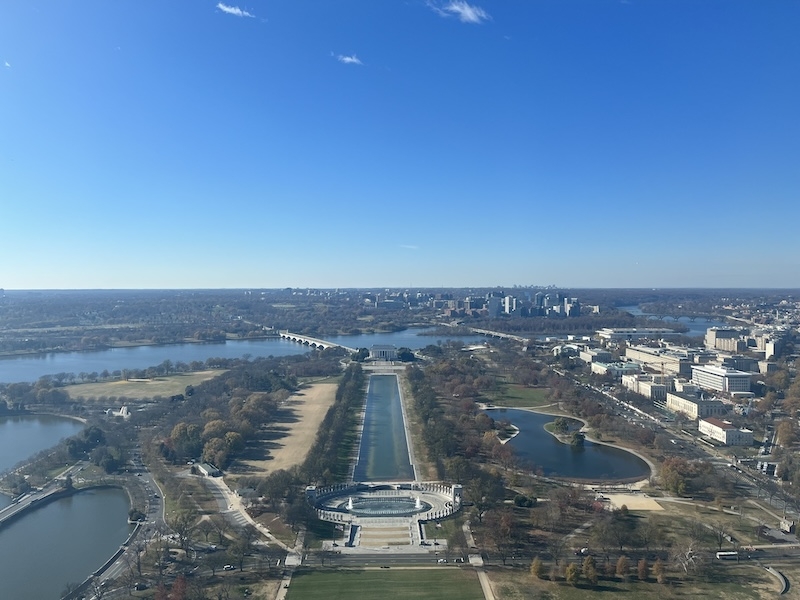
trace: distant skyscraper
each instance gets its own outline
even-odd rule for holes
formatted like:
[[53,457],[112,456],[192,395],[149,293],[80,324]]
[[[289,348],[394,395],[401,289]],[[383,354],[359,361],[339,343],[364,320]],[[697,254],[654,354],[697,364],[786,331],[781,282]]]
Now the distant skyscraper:
[[489,297],[487,304],[488,312],[490,317],[495,317],[499,315],[502,309],[503,303],[501,298],[497,297]]

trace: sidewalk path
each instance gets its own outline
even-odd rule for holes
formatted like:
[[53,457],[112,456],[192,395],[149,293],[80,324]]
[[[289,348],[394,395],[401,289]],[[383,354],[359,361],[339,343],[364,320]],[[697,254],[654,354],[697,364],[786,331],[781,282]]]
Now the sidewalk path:
[[276,545],[290,553],[294,551],[285,544],[270,533],[267,527],[255,521],[247,512],[242,505],[241,498],[231,491],[229,487],[221,477],[206,477],[206,481],[218,490],[227,503],[228,509],[226,512],[230,515],[238,522],[244,524],[249,524]]
[[462,527],[466,540],[470,550],[469,557],[469,563],[474,566],[480,583],[485,600],[496,600],[489,577],[483,568],[483,560],[480,554],[474,551],[476,547],[475,541],[470,528],[469,521],[466,521]]

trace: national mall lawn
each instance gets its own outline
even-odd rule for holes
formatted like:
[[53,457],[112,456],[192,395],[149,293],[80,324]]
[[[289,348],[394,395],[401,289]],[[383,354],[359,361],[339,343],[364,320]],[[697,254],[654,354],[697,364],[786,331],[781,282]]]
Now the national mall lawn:
[[445,600],[483,600],[484,596],[475,570],[471,568],[443,567],[435,567],[428,569],[393,567],[360,570],[316,571],[299,571],[294,574],[286,600],[347,600],[371,598],[387,599],[391,598]]

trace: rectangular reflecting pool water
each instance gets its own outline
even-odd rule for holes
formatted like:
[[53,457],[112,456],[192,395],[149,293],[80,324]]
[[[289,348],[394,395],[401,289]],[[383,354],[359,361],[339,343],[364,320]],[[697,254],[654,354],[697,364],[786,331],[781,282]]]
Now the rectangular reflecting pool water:
[[410,481],[414,479],[414,470],[410,461],[398,380],[397,376],[392,374],[375,374],[370,376],[365,409],[364,423],[358,457],[353,479],[362,482],[391,481]]

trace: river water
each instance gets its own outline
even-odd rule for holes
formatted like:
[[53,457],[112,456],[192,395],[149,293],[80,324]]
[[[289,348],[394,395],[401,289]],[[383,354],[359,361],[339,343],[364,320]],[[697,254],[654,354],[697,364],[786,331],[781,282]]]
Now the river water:
[[[722,321],[697,317],[692,321],[690,317],[679,317],[678,322],[690,329],[684,335],[691,337],[700,337],[705,336],[707,329],[713,327],[725,327],[729,325]],[[663,321],[655,315],[648,313],[644,313],[638,305],[632,305],[628,306],[620,306],[617,310],[628,312],[635,316],[645,316],[654,321],[654,328],[660,323],[675,323],[674,319],[667,315]]]
[[[57,501],[34,511],[0,530],[0,599],[39,600],[58,598],[66,583],[82,581],[108,559],[126,538],[130,530],[127,524],[128,496],[122,490],[96,490]],[[230,358],[295,355],[309,352],[308,347],[290,341],[273,339],[118,348],[95,352],[73,352],[0,359],[0,382],[35,381],[48,374],[141,369],[160,364],[164,361],[181,362],[203,361],[213,357]],[[0,418],[0,472],[80,431],[84,424],[70,419],[40,415]],[[390,384],[379,380],[375,393],[385,400],[373,413],[379,420],[389,419],[386,439],[380,434],[367,444],[380,450],[369,462],[374,477],[386,479],[413,479],[413,470],[409,464],[396,381],[392,376]],[[356,348],[385,344],[416,349],[448,339],[457,339],[466,343],[484,340],[481,336],[458,337],[419,335],[432,329],[413,329],[394,333],[332,337],[329,341]],[[0,510],[11,502],[8,497],[0,495]],[[401,456],[405,453],[404,459],[385,454],[391,448]]]
[[[204,361],[210,358],[240,358],[246,355],[254,357],[285,356],[305,353],[310,350],[307,346],[279,338],[269,338],[260,340],[240,340],[217,343],[188,343],[171,345],[116,348],[101,351],[56,353],[33,356],[13,357],[0,359],[0,383],[33,382],[45,375],[53,375],[59,373],[87,373],[128,369],[143,369],[159,365],[166,360],[188,363],[195,361]],[[430,329],[411,329],[398,332],[325,337],[326,340],[354,348],[385,344],[409,348],[413,350],[448,339],[448,336],[422,335],[435,330]],[[486,340],[482,336],[450,337],[466,343]]]
[[495,420],[506,419],[519,428],[520,433],[508,442],[512,447],[521,465],[547,476],[576,480],[600,480],[609,481],[649,477],[650,470],[647,464],[636,455],[621,449],[586,441],[583,448],[577,448],[563,443],[544,429],[544,425],[551,422],[557,417],[518,409],[495,409],[487,412]]
[[0,598],[12,600],[58,600],[67,583],[80,583],[107,561],[127,538],[132,528],[127,522],[129,500],[126,492],[119,489],[101,489],[81,492],[73,496],[58,500],[37,509],[0,529]]

